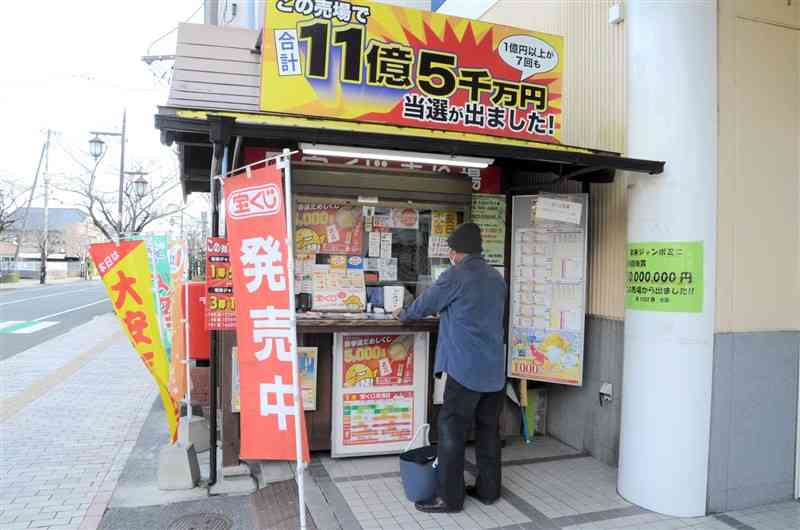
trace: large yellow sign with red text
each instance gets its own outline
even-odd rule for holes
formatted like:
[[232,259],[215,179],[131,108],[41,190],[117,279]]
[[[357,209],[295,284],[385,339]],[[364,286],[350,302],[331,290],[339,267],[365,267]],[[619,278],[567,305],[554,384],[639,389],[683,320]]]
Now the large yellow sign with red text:
[[560,143],[562,120],[563,37],[394,6],[366,0],[344,1],[312,0],[267,0],[262,53],[261,110],[265,112],[376,123],[513,138],[549,143]]
[[179,405],[172,397],[168,389],[169,379],[169,365],[165,349],[160,335],[158,319],[155,310],[149,261],[146,245],[143,240],[94,244],[90,246],[90,254],[106,287],[117,316],[129,339],[156,383],[165,409],[172,443],[177,439],[177,429],[179,414]]

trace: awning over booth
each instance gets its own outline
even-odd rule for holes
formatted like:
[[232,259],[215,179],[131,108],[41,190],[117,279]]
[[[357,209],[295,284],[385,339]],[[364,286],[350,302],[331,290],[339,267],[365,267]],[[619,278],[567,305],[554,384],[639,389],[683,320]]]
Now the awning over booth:
[[364,148],[396,149],[426,153],[492,158],[507,174],[550,174],[559,179],[598,183],[613,182],[616,170],[653,174],[663,173],[664,162],[627,158],[614,153],[570,146],[519,142],[511,145],[473,141],[420,137],[399,127],[381,127],[381,129],[397,129],[392,132],[366,130],[362,124],[354,131],[351,124],[332,121],[258,114],[247,114],[161,107],[155,118],[156,127],[161,131],[162,142],[168,145],[177,144],[180,156],[181,178],[184,193],[208,192],[212,154],[211,129],[218,117],[233,119],[229,133],[232,148],[236,138],[241,138],[240,146],[255,146],[276,149],[288,148],[297,149],[300,143],[332,144]]

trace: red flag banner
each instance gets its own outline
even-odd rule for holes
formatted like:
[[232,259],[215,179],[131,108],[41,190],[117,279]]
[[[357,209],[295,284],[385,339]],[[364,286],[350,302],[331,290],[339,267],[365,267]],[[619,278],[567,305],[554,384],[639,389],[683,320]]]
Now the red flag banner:
[[[288,263],[289,256],[286,215],[280,169],[271,166],[252,171],[250,176],[243,173],[224,181],[224,195],[226,203],[226,221],[234,292],[236,297],[236,324],[240,377],[241,459],[292,460],[296,458],[295,441],[297,410],[293,392],[295,373],[293,363],[295,337],[290,310],[291,285],[289,280]],[[300,426],[302,430],[303,458],[308,463],[309,458],[305,418],[301,413]]]
[[206,306],[207,330],[230,330],[235,329],[235,300],[232,286],[228,243],[225,238],[215,237],[209,237],[207,241],[206,258],[206,279],[207,289]]

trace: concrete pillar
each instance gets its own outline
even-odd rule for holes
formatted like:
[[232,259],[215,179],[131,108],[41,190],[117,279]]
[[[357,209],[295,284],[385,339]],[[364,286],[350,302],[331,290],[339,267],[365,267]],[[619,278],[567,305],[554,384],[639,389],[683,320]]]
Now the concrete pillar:
[[675,516],[698,516],[706,514],[707,480],[714,331],[717,171],[717,6],[715,1],[680,1],[631,0],[626,2],[628,153],[631,157],[666,160],[666,171],[660,176],[631,176],[628,216],[628,243],[702,241],[704,248],[704,293],[701,313],[676,313],[626,309],[625,324],[620,455],[618,486],[620,494],[631,502],[651,510]]

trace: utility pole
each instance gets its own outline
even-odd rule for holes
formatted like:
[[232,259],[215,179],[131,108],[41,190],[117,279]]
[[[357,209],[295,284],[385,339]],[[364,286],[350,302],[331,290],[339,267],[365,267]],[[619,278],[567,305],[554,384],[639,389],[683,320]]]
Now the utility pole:
[[125,175],[145,175],[148,173],[141,171],[133,171],[129,172],[125,171],[126,124],[126,109],[123,109],[123,115],[121,132],[89,131],[95,137],[89,140],[91,154],[98,162],[104,151],[104,142],[99,138],[102,136],[109,136],[120,137],[121,141],[121,148],[119,178],[118,201],[118,220],[116,228],[118,237],[122,239],[125,227],[124,220],[124,202],[125,180]]
[[41,168],[48,145],[46,141],[42,147],[32,187],[30,191],[29,197],[23,217],[21,226],[18,232],[14,257],[13,264],[13,270],[19,273],[18,265],[19,255],[23,242],[23,238],[26,231],[29,212],[35,192]]
[[124,109],[123,114],[121,134],[121,156],[119,178],[118,205],[118,215],[119,223],[118,234],[121,239],[124,228],[123,215],[123,193],[125,182],[125,155],[126,133],[126,109]]
[[47,135],[45,156],[45,166],[43,175],[44,189],[44,202],[43,225],[43,236],[42,249],[40,259],[40,284],[46,284],[47,270],[48,242],[49,237],[48,216],[49,184],[49,153],[51,134],[51,130],[47,129]]
[[218,25],[219,0],[204,0],[204,23],[207,25],[211,25],[215,26]]

